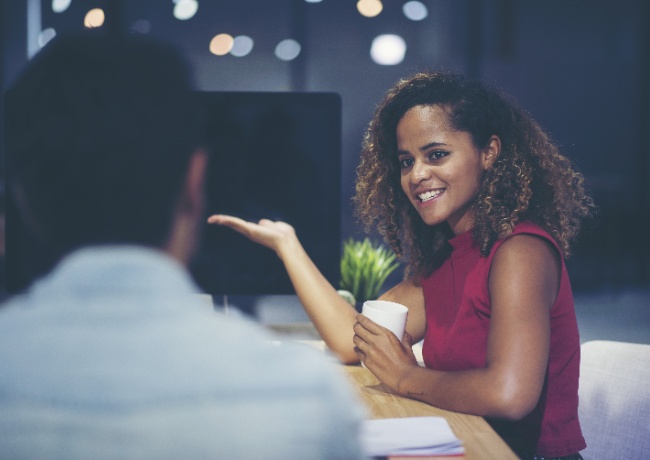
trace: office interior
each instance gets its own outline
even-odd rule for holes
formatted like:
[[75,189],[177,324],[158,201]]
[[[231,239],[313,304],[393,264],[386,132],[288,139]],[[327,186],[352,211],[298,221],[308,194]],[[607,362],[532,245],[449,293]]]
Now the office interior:
[[[0,0],[0,86],[4,93],[25,63],[54,35],[90,27],[101,27],[114,34],[144,34],[173,44],[183,51],[194,68],[197,87],[203,91],[332,92],[342,96],[341,164],[341,240],[365,237],[362,226],[356,221],[350,200],[354,189],[355,169],[365,127],[384,91],[402,77],[424,70],[447,70],[475,77],[512,95],[542,126],[584,174],[599,211],[597,218],[587,225],[572,257],[567,262],[574,290],[582,340],[607,339],[650,344],[650,245],[647,234],[650,223],[650,4],[644,0],[545,0],[271,0]],[[266,323],[306,321],[296,299],[290,295],[249,299],[230,298],[231,306]],[[387,282],[399,281],[399,269]],[[215,299],[217,306],[229,300]]]

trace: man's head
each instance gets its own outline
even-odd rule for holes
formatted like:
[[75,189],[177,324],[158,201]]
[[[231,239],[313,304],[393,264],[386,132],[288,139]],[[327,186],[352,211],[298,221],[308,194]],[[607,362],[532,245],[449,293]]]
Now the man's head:
[[167,47],[136,37],[114,39],[92,34],[52,40],[32,61],[6,97],[12,111],[6,125],[10,140],[8,161],[12,172],[9,183],[24,219],[35,236],[58,255],[83,246],[102,244],[137,244],[169,249],[173,252],[179,249],[174,241],[179,230],[184,238],[192,238],[190,221],[200,215],[200,193],[205,156],[199,149],[200,118],[191,93],[189,70],[181,57]]

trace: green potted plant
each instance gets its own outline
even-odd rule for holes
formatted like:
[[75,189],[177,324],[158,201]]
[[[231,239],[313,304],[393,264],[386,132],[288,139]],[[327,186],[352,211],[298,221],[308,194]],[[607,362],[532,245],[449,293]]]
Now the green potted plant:
[[359,310],[365,301],[377,298],[386,279],[399,265],[395,254],[380,243],[374,245],[368,237],[361,241],[356,241],[351,238],[344,242],[341,263],[341,271],[340,294]]

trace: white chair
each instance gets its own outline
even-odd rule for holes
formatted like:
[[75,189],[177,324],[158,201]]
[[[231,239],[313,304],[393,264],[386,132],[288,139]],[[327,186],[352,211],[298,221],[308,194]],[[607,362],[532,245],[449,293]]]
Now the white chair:
[[581,348],[581,369],[579,391],[579,416],[587,447],[582,453],[585,460],[632,459],[650,459],[650,345],[595,340],[584,343]]

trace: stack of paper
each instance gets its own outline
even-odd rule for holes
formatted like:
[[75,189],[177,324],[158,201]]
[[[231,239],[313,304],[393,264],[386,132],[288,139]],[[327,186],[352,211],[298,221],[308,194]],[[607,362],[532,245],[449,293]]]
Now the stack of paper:
[[441,417],[407,417],[403,418],[374,419],[364,421],[361,428],[361,441],[365,454],[370,457],[389,456],[422,456],[445,455],[461,455],[465,452],[462,443],[453,433],[447,421]]

